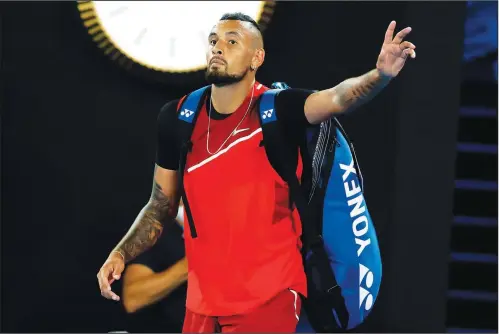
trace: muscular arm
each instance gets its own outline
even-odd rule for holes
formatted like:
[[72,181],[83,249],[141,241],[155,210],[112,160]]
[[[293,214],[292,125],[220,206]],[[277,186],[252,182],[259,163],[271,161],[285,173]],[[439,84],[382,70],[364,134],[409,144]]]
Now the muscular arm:
[[139,214],[131,227],[127,233],[114,249],[123,255],[126,263],[132,260],[155,244],[165,225],[175,223],[175,218],[177,214],[179,199],[177,189],[177,172],[172,170],[167,170],[156,165],[152,193],[148,202]]
[[127,313],[133,313],[149,305],[156,303],[167,296],[182,284],[187,281],[187,261],[185,257],[169,268],[161,272],[156,273],[147,266],[140,264],[131,264],[127,270],[124,277],[123,288],[123,304]]
[[310,95],[305,102],[305,116],[310,124],[317,124],[322,122],[337,114],[349,111],[354,109],[366,102],[370,100],[388,84],[390,79],[381,75],[377,69],[374,69],[361,76],[347,79],[336,86],[332,88],[316,92]]

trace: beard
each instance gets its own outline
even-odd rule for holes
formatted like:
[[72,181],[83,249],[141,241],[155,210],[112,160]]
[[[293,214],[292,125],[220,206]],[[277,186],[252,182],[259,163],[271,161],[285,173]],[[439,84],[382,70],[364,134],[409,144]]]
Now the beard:
[[226,72],[221,72],[217,70],[210,71],[209,67],[205,73],[205,78],[208,83],[216,86],[217,87],[221,87],[237,83],[244,79],[249,70],[248,67],[243,73],[239,74],[229,74]]

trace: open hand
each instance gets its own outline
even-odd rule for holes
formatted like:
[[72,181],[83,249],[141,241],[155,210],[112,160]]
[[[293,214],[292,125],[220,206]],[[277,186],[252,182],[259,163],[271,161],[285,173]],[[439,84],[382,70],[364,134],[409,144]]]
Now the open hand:
[[408,41],[403,41],[406,36],[413,30],[409,27],[403,29],[393,38],[394,30],[395,32],[396,22],[392,20],[385,34],[385,38],[377,62],[376,67],[381,74],[390,78],[395,77],[400,72],[404,65],[407,57],[415,58],[416,54],[415,50],[416,46]]

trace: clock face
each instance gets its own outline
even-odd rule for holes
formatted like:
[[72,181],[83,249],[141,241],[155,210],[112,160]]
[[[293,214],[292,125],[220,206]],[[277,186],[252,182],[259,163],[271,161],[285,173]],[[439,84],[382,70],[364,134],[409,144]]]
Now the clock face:
[[249,15],[257,21],[269,21],[269,2],[263,1],[89,1],[78,4],[84,22],[93,38],[106,53],[119,53],[118,58],[122,55],[132,62],[152,70],[162,72],[186,72],[202,70],[206,67],[206,53],[208,45],[208,33],[224,13],[231,12],[241,12]]

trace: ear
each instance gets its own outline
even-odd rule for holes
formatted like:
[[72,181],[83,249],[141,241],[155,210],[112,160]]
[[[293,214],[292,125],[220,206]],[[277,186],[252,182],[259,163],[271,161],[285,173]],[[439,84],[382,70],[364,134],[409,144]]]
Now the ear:
[[264,49],[257,49],[252,59],[251,66],[252,68],[256,70],[260,67],[261,67],[264,61],[265,57],[265,53]]

